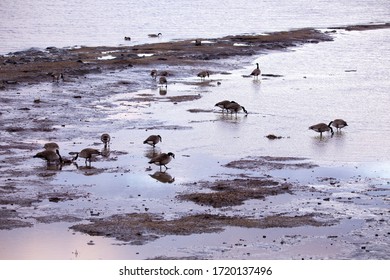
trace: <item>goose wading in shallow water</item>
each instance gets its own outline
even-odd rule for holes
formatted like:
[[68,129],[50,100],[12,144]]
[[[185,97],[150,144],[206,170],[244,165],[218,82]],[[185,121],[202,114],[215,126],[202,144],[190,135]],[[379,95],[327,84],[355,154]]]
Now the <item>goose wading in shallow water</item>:
[[162,142],[162,139],[160,135],[150,135],[143,143],[143,144],[147,144],[153,146],[153,149],[157,143]]
[[341,128],[348,126],[347,122],[342,119],[336,119],[332,121],[331,124],[331,125],[337,129],[337,131],[341,131]]
[[237,115],[238,112],[242,110],[247,116],[248,113],[244,106],[242,106],[239,104],[235,102],[232,102],[226,105],[226,110],[232,114],[235,113]]
[[202,71],[198,73],[197,76],[201,78],[201,80],[204,80],[205,78],[210,76],[210,73],[207,71]]
[[97,155],[101,155],[101,153],[99,150],[91,148],[86,148],[77,153],[68,153],[70,154],[74,154],[76,155],[74,159],[75,160],[77,160],[78,157],[83,158],[85,158],[85,162],[87,165],[87,162],[91,163],[92,156],[93,157]]
[[161,76],[159,79],[159,83],[162,87],[163,86],[167,87],[167,82],[168,84],[166,77],[165,76]]
[[322,133],[325,132],[330,131],[332,136],[333,136],[334,132],[331,126],[332,122],[331,121],[328,125],[324,123],[319,123],[315,125],[310,126],[309,129],[320,133],[320,138],[322,138]]
[[163,165],[166,169],[167,171],[168,167],[166,165],[173,159],[171,158],[175,158],[175,155],[171,152],[167,153],[162,153],[151,159],[148,163],[151,164],[155,164],[159,166],[160,166],[160,172]]
[[215,106],[216,106],[222,109],[222,112],[224,112],[224,110],[227,110],[227,106],[231,103],[237,103],[234,101],[225,100],[221,101],[215,104]]
[[259,63],[256,63],[257,66],[256,69],[253,70],[250,75],[253,76],[253,77],[259,79],[257,78],[261,75],[261,71],[259,67]]
[[107,147],[110,142],[111,137],[110,136],[108,133],[103,133],[101,136],[101,140],[103,143],[105,148]]
[[35,156],[34,154],[33,158],[39,158],[46,161],[48,165],[53,163],[56,164],[61,164],[62,160],[62,158],[60,154],[58,149],[54,150],[52,150],[48,149],[50,150],[45,150],[41,152],[38,152]]
[[151,70],[150,74],[153,79],[156,79],[157,77],[157,75],[158,73],[156,69],[152,69],[154,70]]

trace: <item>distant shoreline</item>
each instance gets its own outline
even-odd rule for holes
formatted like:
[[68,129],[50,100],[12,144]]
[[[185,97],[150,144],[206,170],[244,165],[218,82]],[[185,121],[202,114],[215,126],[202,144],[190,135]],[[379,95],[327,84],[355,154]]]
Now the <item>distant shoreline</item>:
[[[336,30],[361,31],[390,28],[390,23],[377,24],[357,25],[335,27],[330,27],[328,31],[324,32],[311,28],[306,28],[280,32],[276,32],[259,35],[246,35],[228,36],[216,39],[195,38],[191,40],[187,40],[130,46],[108,47],[101,46],[97,47],[61,48],[49,47],[44,50],[31,49],[0,56],[0,89],[5,90],[9,85],[14,86],[21,83],[36,83],[52,81],[51,73],[56,75],[60,73],[68,77],[84,75],[109,70],[121,70],[129,67],[146,66],[153,68],[159,65],[177,66],[182,65],[195,65],[205,67],[210,64],[212,60],[224,59],[236,56],[246,56],[255,55],[262,51],[281,50],[309,43],[316,43],[333,40],[332,35]],[[195,44],[195,40],[199,40],[201,45]]]

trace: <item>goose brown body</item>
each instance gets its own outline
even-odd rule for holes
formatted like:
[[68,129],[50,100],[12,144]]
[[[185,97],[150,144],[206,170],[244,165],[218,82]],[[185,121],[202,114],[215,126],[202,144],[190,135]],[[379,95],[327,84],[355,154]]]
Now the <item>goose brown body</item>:
[[151,159],[148,163],[151,164],[155,164],[159,166],[161,171],[161,167],[164,166],[167,170],[168,168],[166,165],[173,159],[171,158],[175,158],[175,155],[171,152],[167,153],[162,153]]
[[159,80],[159,84],[162,86],[168,87],[167,86],[167,82],[168,84],[166,77],[164,76],[160,76]]
[[148,144],[154,147],[157,143],[162,142],[162,139],[160,135],[151,135],[142,143],[144,144]]
[[242,106],[239,104],[235,102],[232,102],[226,105],[226,110],[232,114],[235,113],[237,115],[238,112],[242,110],[245,114],[249,114],[248,113],[244,106]]
[[259,63],[256,63],[257,66],[256,69],[253,70],[250,75],[257,78],[260,76],[261,72],[260,68],[259,67]]
[[47,164],[54,163],[61,163],[62,161],[62,159],[57,148],[57,150],[52,150],[48,149],[50,150],[45,150],[37,153],[37,154],[32,157],[35,158],[39,158],[43,160],[47,161]]
[[198,73],[197,76],[201,78],[201,79],[205,79],[205,78],[210,76],[210,73],[207,71],[202,71]]
[[[86,148],[82,150],[78,153],[75,153],[76,154],[75,158],[74,159],[75,161],[78,157],[82,158],[86,158],[85,159],[86,164],[89,160],[90,163],[92,158],[93,157],[97,155],[101,155],[101,152],[99,150],[92,148]],[[70,153],[70,154],[74,154],[74,153]]]
[[342,119],[336,119],[332,121],[331,124],[334,127],[338,130],[342,130],[340,129],[346,126],[348,126],[347,122]]
[[237,103],[234,101],[224,100],[222,101],[221,101],[215,104],[215,106],[216,106],[222,109],[222,113],[225,110],[227,110],[227,106],[231,103]]
[[331,126],[332,122],[331,121],[328,125],[324,123],[320,123],[310,126],[309,129],[320,133],[320,137],[322,137],[322,133],[325,132],[330,131],[332,136],[334,134],[333,130]]

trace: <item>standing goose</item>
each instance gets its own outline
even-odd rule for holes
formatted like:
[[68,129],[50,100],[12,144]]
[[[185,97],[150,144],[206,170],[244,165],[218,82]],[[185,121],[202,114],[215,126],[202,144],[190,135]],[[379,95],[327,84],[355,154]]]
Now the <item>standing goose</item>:
[[332,136],[333,136],[334,133],[332,128],[331,126],[332,122],[331,122],[327,125],[324,123],[319,123],[315,125],[310,126],[309,129],[320,133],[320,138],[322,138],[322,133],[325,132],[330,131]]
[[237,103],[234,101],[225,100],[221,101],[215,104],[215,106],[216,106],[222,109],[222,112],[224,112],[225,108],[227,111],[227,106],[231,103]]
[[169,168],[165,165],[167,164],[172,160],[170,159],[175,158],[175,155],[171,152],[167,153],[162,153],[155,157],[151,159],[148,163],[151,164],[155,164],[160,166],[160,172],[161,170],[161,166],[163,166],[167,169],[166,170]]
[[38,152],[35,156],[34,154],[33,158],[39,158],[46,161],[48,165],[52,163],[60,164],[62,161],[62,159],[58,149],[54,150],[52,150],[48,149],[50,150],[45,150],[41,152]]
[[337,129],[338,132],[340,130],[341,132],[341,128],[342,128],[346,126],[348,126],[347,122],[342,119],[336,119],[332,121],[331,124],[331,125]]
[[152,69],[154,70],[151,70],[150,74],[153,79],[156,79],[157,77],[157,73],[158,73],[156,69]]
[[210,73],[207,71],[202,71],[198,73],[197,76],[201,78],[201,80],[204,80],[205,78],[210,76]]
[[261,71],[259,67],[259,63],[256,63],[257,66],[256,69],[253,70],[250,75],[253,76],[253,77],[258,79],[259,75],[260,77]]
[[[91,148],[86,148],[82,150],[78,153],[75,153],[76,154],[74,160],[77,160],[78,157],[85,158],[85,162],[87,165],[87,162],[91,163],[91,160],[93,156],[97,155],[101,155],[101,152],[99,150]],[[74,153],[70,153],[70,154],[74,154]]]
[[101,140],[104,144],[104,147],[107,148],[107,147],[110,142],[111,137],[110,136],[108,133],[103,133],[101,136]]
[[151,135],[142,143],[144,144],[148,144],[152,146],[153,146],[153,149],[157,143],[162,142],[162,139],[160,135]]
[[159,79],[159,83],[162,87],[163,86],[167,87],[167,82],[168,84],[166,77],[165,76],[161,76]]
[[57,84],[60,80],[64,81],[64,77],[63,73],[50,73],[53,82],[57,82]]
[[237,115],[238,112],[242,110],[247,116],[248,113],[244,107],[239,104],[235,102],[232,102],[226,105],[226,109],[229,113],[229,110],[231,114],[235,113]]

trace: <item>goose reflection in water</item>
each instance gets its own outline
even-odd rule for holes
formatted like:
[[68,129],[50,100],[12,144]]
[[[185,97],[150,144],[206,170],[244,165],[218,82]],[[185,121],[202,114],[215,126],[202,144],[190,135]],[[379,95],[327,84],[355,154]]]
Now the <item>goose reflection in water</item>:
[[153,174],[149,174],[151,177],[163,183],[173,183],[175,180],[175,178],[170,175],[170,174],[165,171],[166,172],[158,171]]

